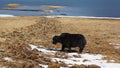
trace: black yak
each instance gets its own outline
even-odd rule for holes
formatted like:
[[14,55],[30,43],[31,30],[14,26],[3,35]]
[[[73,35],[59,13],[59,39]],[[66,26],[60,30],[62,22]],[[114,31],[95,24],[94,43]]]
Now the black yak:
[[71,47],[79,47],[80,49],[79,50],[80,54],[83,50],[86,44],[86,40],[84,36],[81,34],[73,34],[67,33],[63,33],[59,36],[54,36],[53,39],[53,44],[61,43],[62,45],[61,51],[62,50],[63,52],[65,48],[69,48],[70,51],[71,49]]

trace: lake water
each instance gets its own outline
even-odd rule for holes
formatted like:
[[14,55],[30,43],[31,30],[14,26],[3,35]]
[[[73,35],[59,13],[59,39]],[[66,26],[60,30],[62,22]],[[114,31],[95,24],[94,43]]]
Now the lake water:
[[49,8],[43,7],[40,6],[46,5],[50,5],[63,6],[67,6],[67,8],[64,8],[54,9],[54,12],[52,13],[41,12],[29,11],[21,11],[5,10],[0,10],[0,14],[9,14],[14,15],[27,16],[25,15],[30,16],[34,16],[49,15],[60,15],[75,16],[87,16],[102,17],[115,17],[119,18],[120,16],[120,0],[0,0],[0,8],[5,8],[6,6],[6,4],[12,3],[21,4],[23,5],[18,8],[34,9],[40,10],[42,9],[49,10]]

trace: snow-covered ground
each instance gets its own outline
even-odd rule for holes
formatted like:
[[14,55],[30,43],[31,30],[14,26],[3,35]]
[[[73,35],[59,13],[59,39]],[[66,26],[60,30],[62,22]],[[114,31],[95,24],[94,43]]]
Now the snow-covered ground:
[[[54,57],[53,58],[51,57],[53,61],[63,62],[69,66],[76,64],[81,65],[81,64],[88,65],[94,64],[100,66],[102,68],[120,68],[120,63],[115,63],[115,61],[114,60],[110,60],[108,63],[107,60],[104,60],[101,58],[106,57],[100,54],[91,54],[87,53],[83,54],[73,53],[67,53],[67,56],[70,56],[66,59]],[[38,48],[38,47],[34,45],[30,45],[30,46],[32,49],[36,49],[45,53],[52,54],[53,55],[57,52],[59,51],[57,51],[48,50],[43,48]],[[47,65],[41,65],[44,66],[46,68],[47,68]],[[79,57],[73,57],[75,56],[81,56]]]
[[14,15],[4,14],[0,14],[0,17],[16,17]]

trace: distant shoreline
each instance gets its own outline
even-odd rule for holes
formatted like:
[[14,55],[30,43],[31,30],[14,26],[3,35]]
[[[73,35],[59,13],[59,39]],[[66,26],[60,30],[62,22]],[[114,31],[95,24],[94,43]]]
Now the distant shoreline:
[[[120,18],[112,17],[100,17],[88,16],[67,16],[58,15],[54,16],[39,16],[41,17],[45,17],[52,18],[59,17],[72,18],[84,18],[97,19],[111,19],[120,20]],[[0,18],[3,17],[17,17],[15,15],[5,14],[0,14]],[[27,17],[27,16],[26,15],[26,17]],[[33,15],[33,17],[34,17],[34,16]]]
[[59,16],[44,16],[47,17],[62,17],[75,18],[87,18],[100,19],[120,19],[120,18],[112,17],[100,17],[88,16],[63,16],[57,15]]

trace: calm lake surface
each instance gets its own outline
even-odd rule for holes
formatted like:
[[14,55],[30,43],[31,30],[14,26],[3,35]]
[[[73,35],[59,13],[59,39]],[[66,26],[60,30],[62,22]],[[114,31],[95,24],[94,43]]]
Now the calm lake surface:
[[43,5],[50,5],[63,6],[67,6],[67,8],[52,9],[55,11],[52,13],[41,12],[31,11],[22,11],[6,10],[0,10],[0,14],[9,14],[14,15],[27,16],[25,15],[30,16],[35,16],[50,15],[60,15],[75,16],[87,16],[102,17],[118,17],[119,19],[120,15],[120,0],[0,0],[0,8],[5,8],[7,4],[11,3],[22,4],[22,6],[17,7],[20,8],[31,9],[44,10],[42,9],[46,10],[50,10],[50,8],[43,7]]

